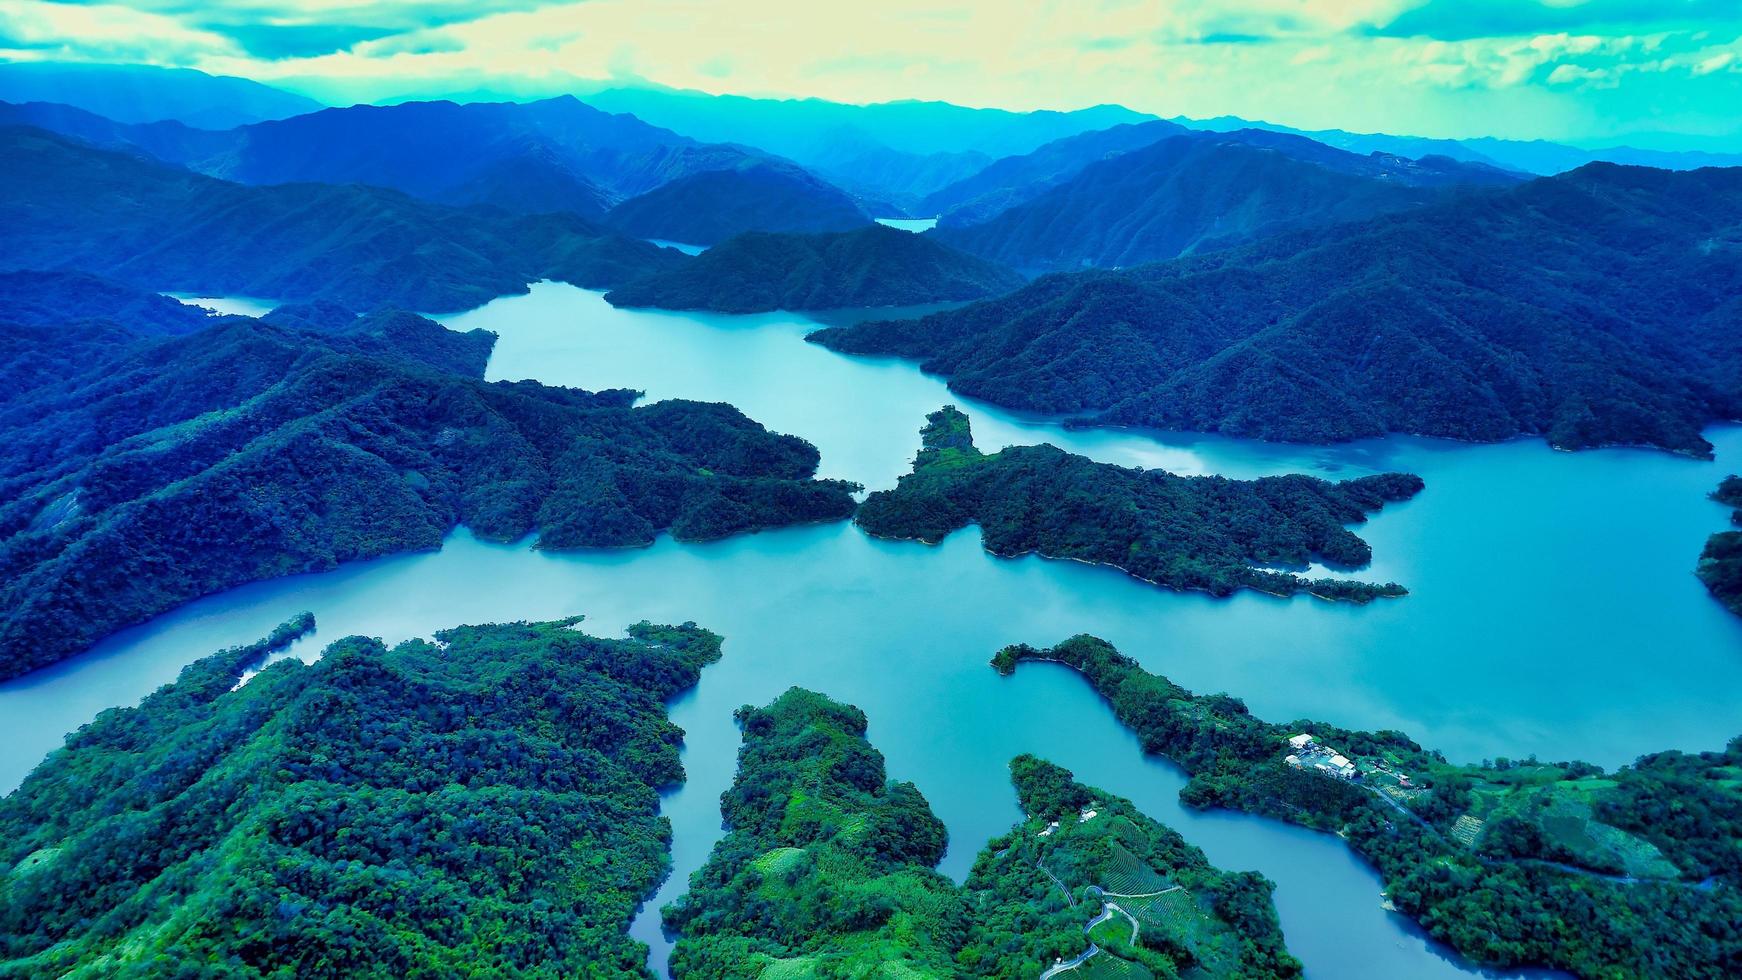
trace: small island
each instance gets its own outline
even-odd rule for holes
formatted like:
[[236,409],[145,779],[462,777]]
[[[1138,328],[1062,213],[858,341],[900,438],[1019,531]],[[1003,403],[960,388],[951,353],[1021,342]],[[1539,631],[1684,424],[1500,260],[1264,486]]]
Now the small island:
[[579,620],[461,627],[393,647],[356,636],[336,641],[315,664],[284,657],[237,684],[267,657],[315,627],[305,613],[260,643],[200,659],[136,708],[111,709],[77,732],[0,805],[0,972],[21,976],[210,974],[245,976],[534,976],[645,977],[646,946],[627,935],[630,919],[668,873],[670,830],[656,792],[684,779],[678,753],[683,733],[667,719],[665,701],[695,684],[703,667],[720,657],[720,637],[699,628],[637,625],[625,639],[596,639],[575,629]]
[[1246,481],[1215,477],[1190,477],[1095,462],[1048,445],[1010,447],[989,456],[973,446],[968,417],[953,405],[929,415],[912,472],[901,477],[895,489],[870,494],[854,520],[870,534],[935,543],[968,524],[979,524],[987,551],[1005,557],[1032,554],[1112,566],[1153,584],[1226,596],[1241,588],[1285,596],[1303,592],[1323,598],[1363,602],[1407,593],[1403,586],[1324,578],[1314,579],[1258,566],[1304,567],[1316,561],[1355,568],[1371,561],[1371,547],[1346,527],[1386,504],[1409,499],[1423,488],[1422,480],[1410,474],[1383,474],[1335,483],[1299,474]]
[[1300,975],[1300,965],[1285,951],[1267,880],[1255,874],[1221,872],[1174,832],[1141,814],[1128,802],[1075,782],[1070,772],[1032,756],[1019,756],[1010,767],[1025,820],[981,850],[966,883],[959,888],[934,870],[945,849],[946,831],[915,786],[886,778],[883,756],[867,742],[863,712],[796,687],[763,708],[742,707],[737,716],[744,734],[736,779],[721,801],[728,832],[691,880],[689,893],[665,909],[665,925],[679,935],[670,966],[675,977],[746,978],[780,976],[1048,977],[1082,968],[1085,975],[1287,979]]
[[1390,902],[1440,940],[1478,962],[1507,966],[1547,965],[1585,976],[1731,978],[1742,965],[1742,863],[1734,843],[1742,837],[1742,738],[1716,753],[1654,753],[1610,774],[1585,763],[1495,762],[1455,766],[1395,731],[1360,732],[1306,719],[1281,725],[1260,720],[1228,695],[1196,695],[1145,669],[1101,639],[1084,635],[1044,649],[1019,644],[999,651],[991,664],[1006,675],[1030,660],[1061,663],[1081,673],[1149,752],[1171,759],[1191,776],[1181,798],[1191,806],[1231,808],[1336,833],[1381,873]]
[[[1734,613],[1742,616],[1742,531],[1731,530],[1715,533],[1709,537],[1702,552],[1696,573],[1717,600]],[[1742,477],[1731,475],[1726,478],[1712,495],[1715,501],[1735,509],[1731,518],[1733,524],[1742,526]]]

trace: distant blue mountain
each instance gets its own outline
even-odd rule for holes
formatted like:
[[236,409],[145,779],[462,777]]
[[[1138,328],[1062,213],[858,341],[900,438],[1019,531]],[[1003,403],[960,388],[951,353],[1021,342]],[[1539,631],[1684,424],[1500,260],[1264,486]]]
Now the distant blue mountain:
[[690,91],[617,88],[587,95],[587,102],[607,111],[625,112],[700,140],[749,144],[789,158],[860,194],[913,204],[927,194],[971,174],[1000,157],[1026,153],[1060,137],[1156,118],[1119,106],[1099,106],[1068,112],[1046,111],[1026,112],[970,108],[939,102],[899,101],[858,106],[815,99],[776,100],[714,95]]
[[1381,154],[1357,155],[1299,136],[1255,130],[1227,134],[1191,133],[1176,136],[1090,164],[1068,179],[982,223],[957,225],[952,214],[930,234],[953,246],[1028,273],[1129,266],[1232,246],[1289,230],[1355,220],[1435,202],[1455,187],[1512,185],[1520,179],[1496,168],[1429,156],[1420,161]]
[[45,62],[0,63],[0,99],[9,102],[52,102],[75,106],[124,124],[172,120],[203,129],[225,129],[258,121],[278,119],[318,110],[321,104],[309,98],[246,79],[211,75],[195,70],[136,65],[112,65]]
[[[792,162],[746,146],[703,143],[626,115],[603,112],[568,96],[528,103],[407,102],[389,106],[357,105],[211,133],[173,123],[123,125],[70,107],[37,103],[0,106],[0,121],[45,127],[103,148],[126,150],[227,180],[257,185],[309,182],[381,186],[450,205],[490,205],[523,215],[567,211],[597,220],[618,203],[694,178],[743,186],[748,198],[670,193],[665,197],[682,200],[681,213],[667,214],[663,223],[649,217],[658,204],[638,209],[648,237],[708,243],[748,230],[791,231],[838,230],[870,222],[853,198]],[[693,238],[693,228],[709,228],[706,238]],[[766,199],[778,205],[757,209],[753,203]]]
[[1543,140],[1514,140],[1485,137],[1456,140],[1382,134],[1365,134],[1336,130],[1302,130],[1274,123],[1224,116],[1206,119],[1176,118],[1172,120],[1193,129],[1223,132],[1242,129],[1258,129],[1302,135],[1334,147],[1364,154],[1379,152],[1418,158],[1429,155],[1438,155],[1465,162],[1482,163],[1533,175],[1552,175],[1570,171],[1595,161],[1673,170],[1688,170],[1711,166],[1742,166],[1742,154],[1697,150],[1662,150],[1619,146],[1591,149]]
[[83,270],[146,289],[301,300],[327,299],[359,311],[388,306],[433,311],[466,309],[500,295],[523,292],[531,280],[558,279],[590,287],[608,287],[677,264],[682,257],[644,242],[627,240],[572,214],[512,215],[497,209],[449,207],[370,186],[305,183],[257,187],[222,181],[157,162],[94,148],[39,129],[0,127],[0,269]]

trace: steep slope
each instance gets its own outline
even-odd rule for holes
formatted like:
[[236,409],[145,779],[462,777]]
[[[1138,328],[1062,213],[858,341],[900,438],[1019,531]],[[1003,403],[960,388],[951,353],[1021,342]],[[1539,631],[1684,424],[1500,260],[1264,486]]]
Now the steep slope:
[[664,702],[695,685],[704,666],[720,658],[720,638],[696,627],[633,626],[625,639],[597,639],[575,630],[578,620],[453,628],[391,648],[361,636],[339,639],[313,664],[283,657],[236,687],[240,678],[315,625],[306,612],[261,642],[199,660],[138,706],[108,711],[77,732],[0,805],[0,973],[19,976],[330,976],[441,975],[645,977],[646,946],[626,935],[631,917],[667,873],[670,826],[660,815],[657,791],[682,782],[681,731],[668,720]]
[[669,401],[633,409],[634,391],[591,393],[524,382],[487,384],[480,380],[493,336],[483,333],[458,334],[408,313],[382,313],[312,334],[233,317],[199,333],[145,339],[111,327],[63,357],[68,327],[0,326],[7,394],[0,411],[0,677],[10,677],[78,652],[108,634],[199,596],[254,581],[397,552],[436,548],[459,523],[492,540],[515,540],[535,531],[546,548],[638,546],[667,531],[682,539],[709,539],[766,526],[846,518],[855,507],[847,484],[813,481],[817,451],[801,440],[768,432],[727,405]]
[[1389,503],[1410,499],[1424,487],[1419,477],[1392,472],[1335,483],[1299,474],[1245,481],[1214,477],[1191,477],[1095,462],[1048,445],[1008,447],[990,456],[974,447],[967,417],[952,405],[929,415],[912,471],[900,477],[896,489],[873,492],[860,507],[854,521],[872,535],[935,543],[971,523],[979,526],[986,551],[1008,558],[1031,554],[1115,567],[1139,579],[1169,588],[1201,590],[1222,597],[1244,588],[1285,596],[1304,592],[1322,598],[1363,602],[1407,592],[1398,583],[1375,584],[1343,578],[1314,579],[1274,568],[1305,568],[1316,561],[1352,568],[1371,562],[1371,547],[1347,528]]
[[813,338],[840,351],[915,356],[965,394],[1028,410],[1092,414],[1101,422],[1212,431],[1270,439],[1323,442],[1400,432],[1480,440],[1539,434],[1564,449],[1628,443],[1702,454],[1710,451],[1699,430],[1709,421],[1742,416],[1742,177],[1742,169],[1669,172],[1595,165],[1568,175],[1352,225],[1286,236],[1236,250],[1129,271],[1048,277],[1003,298],[917,320],[820,331]]
[[939,216],[952,225],[976,224],[1035,197],[1070,178],[1092,163],[1184,133],[1186,129],[1168,121],[1154,120],[1086,132],[1054,140],[1026,154],[1002,158],[971,175],[927,195],[917,207],[918,213]]
[[[1174,137],[1088,166],[1071,179],[978,225],[939,228],[931,233],[948,244],[1029,273],[1129,266],[1230,246],[1296,228],[1320,226],[1418,206],[1434,199],[1435,193],[1366,171],[1365,160],[1302,141],[1303,146],[1280,149],[1233,138],[1198,134]],[[1294,155],[1305,148],[1321,159],[1303,160]],[[1330,165],[1329,156],[1350,166]]]
[[[1030,756],[1018,757],[1010,767],[1025,821],[981,851],[965,887],[959,888],[934,870],[947,842],[945,829],[913,784],[887,779],[883,756],[866,740],[867,720],[861,710],[795,687],[763,708],[742,707],[737,716],[744,733],[737,776],[720,803],[728,833],[693,877],[689,892],[665,910],[665,924],[679,935],[670,966],[675,978],[802,976],[899,977],[1034,977],[1093,942],[1105,942],[1095,974],[1263,979],[1299,976],[1299,966],[1285,951],[1266,882],[1257,875],[1221,873],[1175,832],[1142,816],[1127,802],[1074,782],[1069,772]],[[1104,902],[1127,904],[1116,930],[1086,930]],[[1112,895],[1127,881],[1156,885],[1159,896]]]
[[871,220],[848,194],[800,170],[759,165],[735,170],[706,171],[678,178],[614,207],[605,219],[609,225],[632,237],[711,245],[747,232],[808,233],[845,231],[872,224]]
[[858,231],[817,235],[746,234],[718,245],[676,269],[636,280],[606,294],[613,305],[710,310],[733,313],[910,305],[981,298],[1018,288],[1024,281],[1009,270],[913,234],[874,224]]
[[671,252],[622,238],[572,215],[520,216],[443,207],[371,187],[300,184],[275,187],[245,187],[117,153],[98,150],[34,128],[0,128],[0,228],[0,268],[77,268],[150,289],[179,289],[206,295],[253,295],[295,300],[327,298],[354,309],[396,306],[428,310],[460,310],[505,294],[525,292],[527,282],[550,277],[593,287],[607,286],[677,263]]
[[8,102],[51,102],[72,105],[119,122],[136,123],[170,120],[205,129],[223,129],[263,120],[278,119],[318,110],[322,105],[310,99],[243,78],[210,75],[196,70],[149,66],[43,62],[0,63],[0,100]]

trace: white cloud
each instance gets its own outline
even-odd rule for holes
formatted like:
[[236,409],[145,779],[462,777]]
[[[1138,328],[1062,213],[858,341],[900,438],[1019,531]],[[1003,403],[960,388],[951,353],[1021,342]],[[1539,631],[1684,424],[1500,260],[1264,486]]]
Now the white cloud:
[[9,0],[0,7],[0,37],[9,39],[12,50],[5,52],[10,57],[22,59],[66,56],[72,54],[91,60],[124,60],[169,64],[239,53],[234,41],[220,34],[188,26],[172,16],[115,5],[72,5],[34,0]]

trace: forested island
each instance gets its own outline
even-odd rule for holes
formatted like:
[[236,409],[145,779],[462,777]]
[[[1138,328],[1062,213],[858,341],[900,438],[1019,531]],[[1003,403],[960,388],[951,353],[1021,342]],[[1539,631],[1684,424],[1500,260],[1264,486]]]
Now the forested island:
[[[1700,557],[1696,573],[1715,598],[1733,612],[1742,615],[1742,531],[1731,530],[1715,533],[1708,539]],[[1733,524],[1742,527],[1742,477],[1731,475],[1724,480],[1713,494],[1713,499],[1722,504],[1734,508],[1731,518]]]
[[1699,432],[1709,422],[1742,416],[1742,393],[1733,368],[1742,352],[1735,316],[1736,227],[1742,224],[1742,169],[1670,172],[1594,164],[1568,174],[1498,191],[1466,191],[1458,201],[1345,225],[1286,234],[1247,246],[1125,271],[1047,276],[1008,296],[917,319],[818,330],[811,338],[837,351],[913,357],[965,394],[1017,409],[1079,416],[1097,423],[1217,432],[1264,439],[1324,443],[1396,432],[1484,441],[1538,434],[1562,449],[1638,444],[1704,456],[1712,449]]
[[983,298],[1014,290],[1025,281],[1006,268],[940,244],[928,238],[877,224],[859,230],[832,234],[743,234],[712,248],[684,264],[622,285],[605,296],[614,305],[745,313],[778,310],[815,310],[912,305]]
[[1335,483],[1302,475],[1233,480],[1217,476],[1190,477],[1101,463],[1045,445],[1009,447],[988,456],[974,446],[967,416],[951,405],[929,415],[912,472],[901,476],[895,489],[871,493],[854,518],[871,535],[935,542],[970,524],[979,525],[986,550],[1006,558],[1032,553],[1113,566],[1146,581],[1171,588],[1202,590],[1221,597],[1248,588],[1283,596],[1299,593],[1360,602],[1407,592],[1397,583],[1373,584],[1344,579],[1315,579],[1254,566],[1304,567],[1316,561],[1357,568],[1371,561],[1370,545],[1346,528],[1389,502],[1407,500],[1422,489],[1422,480],[1408,474],[1383,474]]
[[1069,772],[1030,756],[1016,758],[1011,769],[1026,820],[982,850],[965,885],[959,888],[934,870],[947,844],[945,829],[913,785],[888,779],[881,754],[867,742],[864,713],[797,687],[763,708],[743,707],[737,715],[744,734],[736,780],[721,801],[728,832],[692,879],[689,892],[665,910],[665,924],[679,934],[671,963],[674,977],[747,978],[775,975],[1031,978],[1097,943],[1103,968],[1134,977],[1298,977],[1300,967],[1284,949],[1267,882],[1257,875],[1219,872],[1177,834],[1137,812],[1130,804],[1074,782]]
[[1654,753],[1610,774],[1588,764],[1497,761],[1479,766],[1451,764],[1397,732],[1359,732],[1305,719],[1282,726],[1254,718],[1240,701],[1226,695],[1196,695],[1151,673],[1098,638],[1080,635],[1047,650],[1018,644],[998,652],[992,663],[1002,674],[1035,659],[1062,663],[1082,673],[1148,751],[1171,759],[1192,777],[1181,795],[1188,805],[1237,809],[1337,833],[1381,873],[1389,900],[1442,941],[1478,962],[1500,965],[1548,965],[1588,977],[1661,976],[1722,979],[1742,972],[1742,820],[1742,738],[1717,753]]
[[261,643],[200,659],[136,708],[111,709],[73,735],[0,804],[0,971],[17,976],[432,976],[449,975],[645,977],[646,947],[626,935],[631,916],[669,871],[670,823],[659,815],[657,790],[683,780],[678,751],[683,733],[667,719],[664,701],[695,684],[703,667],[719,658],[720,638],[694,626],[634,626],[625,640],[597,639],[575,629],[580,617],[553,622],[460,627],[391,648],[357,636],[336,641],[315,664],[282,658],[236,687],[244,672],[315,625],[306,613]]
[[645,242],[631,240],[572,213],[515,214],[492,208],[459,208],[411,198],[397,191],[352,184],[289,184],[255,187],[215,179],[136,156],[94,148],[38,129],[0,126],[0,168],[8,177],[0,186],[0,269],[74,268],[149,290],[176,289],[203,295],[268,297],[289,301],[329,299],[359,311],[395,306],[429,312],[462,310],[502,295],[524,293],[532,280],[552,279],[603,289],[679,263],[683,257]]
[[641,546],[665,531],[682,540],[703,540],[766,527],[850,517],[855,507],[850,483],[813,480],[819,456],[809,442],[769,432],[728,405],[671,400],[637,408],[635,391],[587,392],[526,382],[481,381],[493,336],[480,330],[461,335],[413,314],[386,313],[300,330],[232,316],[198,332],[148,337],[104,321],[54,326],[0,326],[0,379],[11,393],[0,409],[0,607],[0,679],[76,654],[108,634],[201,596],[250,582],[403,551],[434,549],[459,524],[490,540],[513,541],[536,531],[544,548]]

